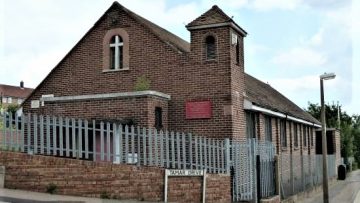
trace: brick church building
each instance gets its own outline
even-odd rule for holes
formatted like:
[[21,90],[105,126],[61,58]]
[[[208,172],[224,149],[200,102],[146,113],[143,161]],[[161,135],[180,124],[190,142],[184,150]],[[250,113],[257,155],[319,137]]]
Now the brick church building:
[[[60,116],[100,121],[112,121],[125,124],[133,124],[144,127],[190,133],[211,138],[228,138],[241,141],[251,138],[268,141],[275,144],[277,154],[296,156],[315,155],[315,130],[321,127],[319,121],[314,118],[268,84],[264,83],[252,76],[245,73],[244,62],[244,39],[248,33],[218,7],[214,6],[185,26],[191,35],[190,43],[184,40],[122,6],[115,1],[111,6],[47,76],[23,103],[23,113]],[[287,169],[299,163],[284,157],[281,167]],[[287,182],[295,172],[285,170],[281,175]],[[336,153],[340,152],[337,147]]]
[[[266,121],[271,123],[274,134],[282,119],[312,128],[320,123],[270,86],[244,72],[244,38],[248,34],[219,8],[215,6],[187,25],[192,38],[189,43],[115,2],[29,96],[24,104],[24,112],[100,120],[113,120],[148,127],[190,132],[204,136],[239,139],[244,139],[251,134],[246,135],[246,116],[262,126]],[[146,88],[136,91],[139,84],[145,83]],[[261,137],[262,133],[254,133]],[[275,142],[276,136],[272,136]]]

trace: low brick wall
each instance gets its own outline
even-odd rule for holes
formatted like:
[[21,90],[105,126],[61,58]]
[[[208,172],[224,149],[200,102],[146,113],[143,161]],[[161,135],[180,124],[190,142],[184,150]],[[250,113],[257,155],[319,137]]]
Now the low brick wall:
[[[169,180],[168,202],[179,202],[180,199],[183,202],[201,202],[202,198],[202,177],[169,177],[168,182]],[[231,195],[230,180],[229,176],[221,175],[208,174],[206,178],[206,202],[214,202],[219,203],[224,202],[231,202]]]
[[260,203],[280,203],[281,201],[280,196],[278,195],[275,196],[267,198],[264,198],[260,200]]
[[[48,156],[30,155],[20,153],[0,151],[0,165],[4,165],[6,169],[5,182],[5,187],[12,189],[20,189],[41,192],[45,192],[50,184],[56,185],[58,194],[92,197],[100,197],[102,194],[115,199],[128,199],[150,201],[162,201],[164,197],[164,169],[153,167],[140,167],[129,165],[124,165],[60,158]],[[201,197],[202,179],[199,177],[169,177],[168,195],[169,201],[180,202],[201,202]],[[214,174],[208,174],[206,188],[206,202],[231,202],[230,183],[230,176]]]

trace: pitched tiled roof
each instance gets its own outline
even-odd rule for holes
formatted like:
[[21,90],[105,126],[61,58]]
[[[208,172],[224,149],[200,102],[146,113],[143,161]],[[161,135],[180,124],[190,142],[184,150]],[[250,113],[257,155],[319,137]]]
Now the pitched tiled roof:
[[179,49],[184,52],[190,52],[190,44],[186,41],[170,32],[163,28],[138,15],[131,11],[126,8],[117,2],[114,2],[114,4],[127,13],[136,20],[151,31],[164,42]]
[[7,96],[17,98],[26,98],[33,90],[34,89],[28,88],[22,88],[18,86],[13,86],[2,84],[0,84],[0,94],[2,94],[2,96]]
[[254,104],[258,106],[289,115],[298,118],[308,121],[313,123],[320,124],[320,122],[305,111],[299,107],[275,89],[270,86],[270,85],[263,82],[245,73],[245,86],[246,98]]
[[233,20],[221,10],[218,6],[214,5],[211,9],[207,11],[199,17],[194,20],[187,25],[187,27],[203,25],[214,24],[228,22]]
[[246,31],[241,28],[236,22],[221,10],[218,6],[214,5],[211,9],[202,14],[202,15],[191,22],[187,25],[186,26],[189,30],[192,28],[215,25],[221,26],[226,25],[228,25],[232,26],[241,33],[244,37],[247,35]]

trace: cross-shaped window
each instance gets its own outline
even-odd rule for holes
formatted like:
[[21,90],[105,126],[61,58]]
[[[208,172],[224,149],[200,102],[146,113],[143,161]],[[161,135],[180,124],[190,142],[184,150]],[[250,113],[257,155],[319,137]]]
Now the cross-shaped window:
[[118,69],[122,69],[123,67],[123,42],[122,38],[118,35],[116,35],[111,38],[110,47],[110,69],[116,70]]

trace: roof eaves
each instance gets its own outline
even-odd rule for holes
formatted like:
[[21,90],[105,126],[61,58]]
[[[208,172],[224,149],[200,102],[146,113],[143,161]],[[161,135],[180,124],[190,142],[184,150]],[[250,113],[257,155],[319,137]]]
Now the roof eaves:
[[237,31],[244,37],[246,37],[248,33],[234,22],[233,20],[229,20],[231,21],[221,23],[211,24],[199,25],[191,26],[187,25],[186,27],[189,31],[194,30],[203,29],[219,27],[229,26],[236,30]]

